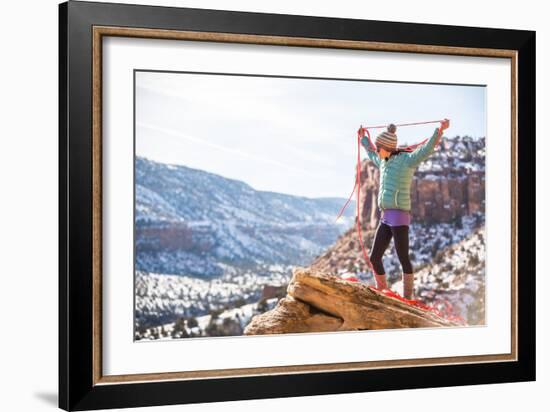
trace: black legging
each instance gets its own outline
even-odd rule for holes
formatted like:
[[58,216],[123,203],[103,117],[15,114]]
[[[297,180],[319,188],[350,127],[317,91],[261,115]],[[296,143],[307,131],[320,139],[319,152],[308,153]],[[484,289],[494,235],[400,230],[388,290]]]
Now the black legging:
[[404,273],[413,273],[412,267],[409,256],[409,226],[405,225],[399,226],[390,226],[380,221],[375,236],[374,244],[371,251],[370,258],[376,274],[382,275],[386,273],[382,262],[382,257],[389,244],[393,235],[395,248]]

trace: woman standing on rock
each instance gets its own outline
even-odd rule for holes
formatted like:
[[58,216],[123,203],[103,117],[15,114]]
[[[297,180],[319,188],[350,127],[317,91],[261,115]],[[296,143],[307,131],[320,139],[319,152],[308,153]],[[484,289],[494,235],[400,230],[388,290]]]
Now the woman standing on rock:
[[411,219],[411,205],[410,188],[415,170],[420,163],[430,156],[439,141],[444,130],[449,127],[449,120],[445,119],[428,140],[413,151],[404,151],[397,148],[396,125],[390,124],[375,140],[375,147],[371,146],[369,141],[365,135],[365,129],[360,129],[361,137],[361,143],[366,150],[369,158],[380,170],[380,179],[377,205],[382,213],[376,232],[373,246],[369,257],[373,266],[377,289],[387,289],[386,275],[382,261],[383,255],[393,237],[397,254],[402,267],[403,295],[406,299],[413,299],[414,275],[409,255],[409,227]]

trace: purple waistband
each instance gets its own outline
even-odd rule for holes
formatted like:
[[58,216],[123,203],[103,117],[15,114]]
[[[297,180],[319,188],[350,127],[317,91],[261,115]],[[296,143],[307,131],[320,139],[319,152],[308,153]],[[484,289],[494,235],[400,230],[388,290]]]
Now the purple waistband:
[[411,216],[409,212],[404,210],[398,209],[384,209],[382,212],[381,221],[386,224],[390,226],[395,226],[410,225],[411,220]]

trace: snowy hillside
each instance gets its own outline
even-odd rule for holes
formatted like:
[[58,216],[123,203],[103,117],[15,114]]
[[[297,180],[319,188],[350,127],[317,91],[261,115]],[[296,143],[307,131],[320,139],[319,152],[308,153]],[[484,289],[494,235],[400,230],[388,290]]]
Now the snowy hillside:
[[[452,304],[457,313],[467,320],[469,324],[484,324],[485,248],[484,215],[474,214],[448,224],[412,223],[410,231],[411,257],[416,273],[416,296],[428,304],[435,304],[439,298]],[[171,334],[166,332],[177,319],[200,318],[212,313],[226,313],[222,318],[232,313],[232,308],[253,304],[261,301],[262,290],[269,285],[286,286],[290,279],[291,266],[277,265],[264,265],[258,272],[252,271],[241,274],[229,272],[220,278],[205,280],[193,277],[141,273],[136,273],[136,334],[139,339],[172,338]],[[332,258],[337,259],[338,275],[351,273],[364,282],[373,285],[374,281],[370,272],[363,271],[357,264],[363,262],[360,250],[354,247],[350,249],[334,251]],[[400,281],[401,269],[394,248],[391,244],[383,258],[390,288],[401,294],[402,286]],[[165,335],[147,330],[165,324]],[[203,336],[208,333],[203,327],[200,334],[196,331],[184,337]],[[234,325],[236,321],[243,322],[242,315],[240,319],[225,320],[226,324]],[[227,328],[227,334],[237,334],[234,328]],[[326,267],[317,264],[318,269],[324,271]]]
[[163,340],[210,336],[236,336],[241,335],[253,316],[272,309],[277,303],[278,299],[274,298],[260,302],[247,304],[230,309],[198,317],[180,318],[173,322],[158,326],[147,328],[136,329],[135,340]]
[[172,322],[179,317],[192,317],[204,315],[216,311],[260,300],[265,285],[278,286],[285,285],[290,277],[291,267],[280,265],[263,265],[253,270],[239,272],[229,268],[223,276],[212,279],[203,279],[190,276],[170,275],[142,272],[136,272],[136,326],[140,327]]
[[[416,173],[418,177],[427,178],[446,178],[462,177],[472,172],[483,172],[485,169],[485,136],[477,139],[467,136],[457,137],[445,137],[440,145],[429,158],[420,164]],[[439,172],[445,172],[445,175],[439,175]]]
[[[141,305],[147,302],[151,305],[143,308],[144,313],[165,310],[169,313],[174,310],[179,316],[174,320],[151,324],[149,328],[142,323],[135,331],[135,340],[173,339],[208,336],[234,336],[241,335],[253,316],[271,309],[276,305],[278,298],[263,300],[254,291],[259,285],[276,284],[284,284],[290,280],[282,271],[278,277],[273,277],[269,282],[264,278],[251,276],[242,280],[241,284],[220,281],[208,282],[177,277],[172,280],[168,277],[160,275],[141,276],[138,281],[140,292],[151,294],[137,297]],[[445,313],[447,304],[451,305],[453,313],[465,319],[468,325],[485,325],[485,234],[483,226],[479,227],[471,232],[465,229],[470,227],[466,225],[464,230],[455,231],[444,243],[433,242],[434,234],[441,235],[448,232],[449,227],[432,228],[431,235],[424,239],[430,251],[419,252],[415,286],[416,298],[429,305],[433,305]],[[395,276],[390,277],[389,287],[400,294],[403,284],[392,268],[388,273]],[[205,309],[205,305],[213,304],[206,315],[194,316],[190,309],[196,306]],[[393,254],[389,252],[385,258],[388,267],[393,267]],[[362,281],[371,284],[375,282],[363,273],[360,277]],[[231,300],[240,294],[239,290],[243,299]],[[424,228],[416,227],[416,232],[422,232]],[[249,299],[253,299],[253,303],[242,303]],[[164,291],[154,296],[154,291]],[[149,286],[149,290],[141,289]]]
[[[427,265],[417,272],[416,291],[418,298],[427,304],[434,305],[443,311],[445,302],[450,303],[456,313],[466,320],[469,325],[485,325],[485,264],[486,260],[485,231],[482,226],[460,242],[438,252],[431,265]],[[399,282],[394,285],[400,291],[402,286]]]
[[162,164],[137,157],[136,162],[136,269],[140,271],[208,277],[221,276],[224,272],[223,264],[249,268],[263,263],[280,264],[304,264],[331,244],[349,227],[353,219],[353,206],[336,224],[335,217],[344,200],[337,198],[309,198],[255,190],[246,183],[188,167]]

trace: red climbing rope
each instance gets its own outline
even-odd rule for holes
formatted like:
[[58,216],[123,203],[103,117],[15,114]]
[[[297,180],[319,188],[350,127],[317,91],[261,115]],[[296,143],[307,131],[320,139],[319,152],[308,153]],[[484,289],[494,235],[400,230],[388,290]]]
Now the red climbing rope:
[[[372,142],[369,129],[387,128],[387,125],[379,126],[360,127],[357,133],[357,151],[356,174],[355,184],[351,193],[344,205],[341,209],[336,218],[337,221],[341,216],[353,197],[355,192],[357,197],[356,204],[356,228],[361,249],[366,263],[370,270],[375,273],[373,266],[363,241],[361,225],[360,207],[361,189],[361,157],[360,159],[362,133],[365,132],[371,148],[376,151],[376,147]],[[417,300],[410,300],[403,297],[390,289],[384,289],[380,291],[386,295],[404,302],[411,305],[433,313],[442,318],[461,324],[466,324],[465,320],[461,317],[455,314],[452,305],[448,302],[443,300],[437,301],[443,305],[444,309],[440,310],[435,306],[429,306]],[[402,124],[395,125],[398,127],[410,126],[434,123],[440,123],[445,120],[428,121]],[[420,142],[400,149],[400,150],[409,152],[413,151],[419,146],[425,143],[430,138],[427,138]],[[442,134],[442,130],[440,126],[438,133],[438,138],[436,144],[439,144]],[[353,281],[359,281],[354,277],[350,277],[346,280]]]
[[[397,127],[413,126],[420,125],[428,124],[439,123],[443,122],[445,120],[433,120],[431,121],[427,121],[410,123],[406,123],[395,125]],[[401,151],[413,152],[418,146],[420,146],[430,139],[428,137],[420,142],[398,149]],[[370,138],[370,134],[368,133],[368,129],[375,129],[386,128],[388,125],[381,125],[377,126],[371,126],[363,128],[367,133],[370,145],[374,150],[375,146],[372,142]],[[441,137],[441,130],[440,128],[439,137]],[[438,141],[439,144],[439,139]]]
[[[361,226],[360,206],[361,188],[361,159],[360,155],[361,149],[361,140],[363,131],[365,132],[370,146],[375,151],[376,147],[372,141],[369,130],[379,128],[386,127],[388,126],[374,126],[364,127],[361,125],[357,133],[357,150],[356,173],[355,183],[352,192],[338,214],[335,220],[339,219],[350,202],[355,192],[357,196],[356,207],[356,223],[359,242],[366,262],[369,268],[374,272],[374,270],[363,242]],[[399,127],[435,123],[440,123],[444,120],[439,120],[435,121],[429,121],[401,124],[395,126]],[[427,138],[419,143],[400,149],[403,150],[411,151],[426,142],[429,138]],[[442,130],[440,126],[436,144],[439,144],[442,133]]]
[[[397,299],[412,306],[417,307],[423,310],[428,311],[444,319],[463,325],[468,325],[465,319],[455,313],[454,309],[451,303],[446,300],[440,299],[436,300],[433,305],[427,305],[419,300],[407,299],[390,289],[386,289],[380,290],[373,288],[374,289],[389,297]],[[437,305],[442,306],[442,310],[437,308]],[[369,288],[372,288],[370,285]]]
[[[435,120],[418,122],[410,123],[397,124],[394,126],[399,127],[412,126],[436,123],[440,123],[446,120],[447,119],[442,119],[444,120]],[[367,129],[374,129],[387,128],[388,125],[380,125],[378,126],[371,126],[364,128]]]

